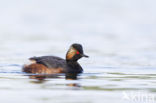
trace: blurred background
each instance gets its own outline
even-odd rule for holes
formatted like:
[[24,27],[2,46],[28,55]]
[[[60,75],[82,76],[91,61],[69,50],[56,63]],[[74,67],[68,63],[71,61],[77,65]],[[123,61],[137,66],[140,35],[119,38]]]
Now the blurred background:
[[[49,54],[54,54],[59,53],[63,57],[68,48],[71,44],[76,42],[81,43],[92,58],[98,58],[103,59],[105,65],[109,65],[115,66],[122,65],[135,66],[142,65],[144,66],[149,65],[154,66],[156,61],[156,56],[153,55],[156,49],[155,43],[156,35],[156,16],[155,9],[156,9],[154,0],[118,0],[120,1],[112,0],[78,0],[80,1],[72,0],[65,0],[67,1],[60,0],[56,1],[50,0],[42,1],[44,0],[21,0],[23,1],[15,0],[13,1],[9,0],[4,1],[0,1],[0,33],[1,49],[9,49],[10,53],[16,52],[24,55],[27,53],[32,51],[37,52],[46,52],[49,50]],[[89,62],[100,65],[99,61],[93,59],[94,60]],[[116,61],[116,56],[120,57]],[[129,62],[130,64],[126,63]]]
[[[27,90],[20,84],[24,77],[18,74],[10,75],[20,81],[20,83],[11,79],[8,79],[8,73],[3,73],[7,71],[10,72],[14,71],[21,72],[21,67],[27,60],[30,56],[52,55],[56,55],[64,58],[69,46],[73,43],[79,43],[83,45],[85,53],[90,56],[90,58],[80,60],[80,62],[85,69],[85,73],[105,73],[100,75],[100,79],[99,81],[87,75],[85,75],[82,81],[78,81],[83,86],[85,81],[86,85],[92,90],[86,92],[86,95],[91,97],[85,100],[82,95],[78,93],[75,98],[80,103],[101,103],[105,102],[110,103],[115,101],[119,101],[117,95],[121,93],[122,89],[117,89],[118,85],[120,87],[122,83],[117,82],[113,82],[106,77],[110,75],[113,79],[120,78],[121,75],[111,74],[108,73],[119,71],[119,73],[132,73],[131,76],[137,73],[146,74],[142,75],[138,74],[136,78],[128,78],[131,80],[138,80],[135,86],[128,81],[124,89],[134,87],[136,89],[138,89],[142,83],[140,79],[150,74],[155,72],[156,62],[156,11],[155,0],[56,0],[4,0],[0,2],[0,69],[2,76],[1,76],[3,83],[6,78],[12,83],[15,84],[17,83],[22,90]],[[0,88],[5,91],[6,95],[9,95],[10,91],[7,92],[3,89],[7,87],[11,89],[19,90],[19,87],[13,87],[6,81]],[[46,94],[44,99],[40,101],[39,99],[35,100],[25,96],[30,99],[26,102],[52,102],[52,100],[47,99]],[[110,86],[120,92],[106,92]],[[96,92],[97,88],[90,88],[95,81],[97,81],[97,85],[92,87],[98,87],[101,92]],[[68,103],[73,102],[73,96],[70,101],[58,96],[57,98],[63,100]],[[90,98],[96,96],[89,93],[94,93],[101,96],[94,100]],[[62,91],[57,91],[58,86],[54,87],[56,92],[63,96]],[[29,83],[25,83],[30,80],[26,78],[24,85],[30,85]],[[17,98],[18,93],[10,92]],[[128,77],[122,78],[125,84]],[[148,81],[142,84],[148,84],[153,83]],[[90,78],[88,82],[86,83],[86,78]],[[142,89],[147,90],[144,88],[152,88],[147,86]],[[41,93],[45,93],[41,87]],[[108,100],[107,94],[111,94]],[[91,75],[94,77],[98,77],[98,75]],[[139,70],[135,68],[144,68]],[[100,84],[104,82],[109,84]],[[51,84],[56,85],[57,84],[53,83]],[[30,87],[33,90],[37,90]],[[48,81],[51,83],[52,80]],[[55,100],[58,102],[63,102]],[[5,100],[5,96],[3,96]]]

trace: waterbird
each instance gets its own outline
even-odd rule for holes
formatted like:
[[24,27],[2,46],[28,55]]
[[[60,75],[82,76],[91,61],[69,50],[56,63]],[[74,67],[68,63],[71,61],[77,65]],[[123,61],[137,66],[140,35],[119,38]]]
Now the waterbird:
[[47,74],[64,73],[81,73],[83,72],[83,68],[81,66],[78,62],[79,59],[83,57],[89,58],[87,57],[90,57],[84,54],[82,45],[77,43],[73,43],[75,44],[72,44],[66,54],[66,59],[61,58],[56,56],[49,56],[33,57],[29,58],[29,59],[31,63],[32,64],[25,64],[23,67],[23,72],[29,73],[40,74]]

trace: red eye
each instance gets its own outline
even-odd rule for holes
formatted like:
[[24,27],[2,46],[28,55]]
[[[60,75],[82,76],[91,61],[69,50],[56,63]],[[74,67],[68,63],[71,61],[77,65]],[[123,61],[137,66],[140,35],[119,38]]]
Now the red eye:
[[81,53],[77,51],[76,54],[80,54]]

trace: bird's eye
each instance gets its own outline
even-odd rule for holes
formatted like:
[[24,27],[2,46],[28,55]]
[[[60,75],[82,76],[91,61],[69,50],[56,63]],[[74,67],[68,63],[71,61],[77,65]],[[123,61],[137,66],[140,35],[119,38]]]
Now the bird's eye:
[[80,54],[81,53],[77,51],[76,54]]

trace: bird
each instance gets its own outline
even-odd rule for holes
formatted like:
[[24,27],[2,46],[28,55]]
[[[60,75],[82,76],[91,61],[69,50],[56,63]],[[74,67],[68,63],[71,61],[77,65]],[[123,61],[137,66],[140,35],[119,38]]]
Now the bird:
[[90,57],[84,54],[82,45],[77,43],[73,43],[75,44],[72,44],[66,54],[66,59],[61,58],[56,56],[47,56],[33,57],[29,58],[29,59],[31,63],[29,64],[25,64],[23,67],[23,72],[27,73],[40,74],[48,74],[65,73],[81,73],[83,72],[83,68],[81,66],[78,62],[78,60],[82,58],[83,57],[89,58],[87,57]]

